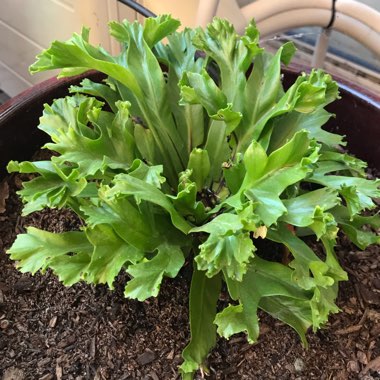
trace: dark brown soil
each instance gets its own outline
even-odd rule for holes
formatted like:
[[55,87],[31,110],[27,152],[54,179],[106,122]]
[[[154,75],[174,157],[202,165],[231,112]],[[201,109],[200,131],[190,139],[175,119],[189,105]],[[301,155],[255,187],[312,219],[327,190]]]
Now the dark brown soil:
[[[38,379],[42,380],[57,379],[116,379],[178,379],[177,368],[181,361],[181,352],[189,339],[188,318],[188,297],[190,269],[186,266],[177,279],[164,281],[159,298],[141,303],[123,298],[123,275],[118,279],[115,292],[111,292],[104,286],[94,287],[81,283],[70,288],[63,287],[51,273],[33,276],[19,273],[4,252],[27,224],[57,232],[78,227],[78,219],[67,211],[38,212],[27,218],[19,217],[21,205],[14,191],[22,185],[20,175],[8,178],[9,196],[6,202],[6,213],[0,215],[0,375],[3,380]],[[308,334],[310,345],[308,350],[303,348],[295,332],[287,326],[261,313],[261,336],[257,344],[249,345],[242,334],[227,341],[221,338],[209,358],[210,379],[318,379],[333,380],[358,379],[367,380],[380,378],[380,299],[379,246],[374,246],[363,252],[350,245],[346,238],[341,237],[338,248],[338,255],[351,280],[342,284],[338,304],[342,311],[332,316],[327,326],[315,334]],[[7,195],[7,185],[1,185],[0,195]]]

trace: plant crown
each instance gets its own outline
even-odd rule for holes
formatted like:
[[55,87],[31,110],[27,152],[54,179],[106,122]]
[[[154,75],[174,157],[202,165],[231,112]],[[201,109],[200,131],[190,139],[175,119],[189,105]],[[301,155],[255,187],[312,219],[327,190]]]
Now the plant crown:
[[[288,64],[295,50],[293,43],[286,43],[273,55],[259,47],[259,34],[253,21],[248,25],[243,36],[238,36],[230,22],[217,18],[205,29],[176,31],[181,23],[167,15],[146,19],[144,24],[110,22],[110,32],[122,45],[121,53],[113,57],[101,47],[89,44],[89,29],[85,28],[66,42],[56,41],[39,55],[30,69],[32,73],[60,68],[60,77],[75,76],[92,68],[108,76],[101,84],[87,79],[70,88],[71,95],[45,106],[39,126],[52,140],[43,147],[58,153],[48,161],[8,163],[8,171],[40,174],[24,184],[21,192],[25,215],[46,208],[70,208],[82,219],[83,227],[77,231],[52,233],[32,227],[18,237],[8,252],[21,271],[35,273],[49,268],[68,286],[82,280],[95,284],[106,283],[112,290],[115,278],[123,269],[131,276],[125,287],[125,296],[142,301],[157,296],[164,277],[175,278],[186,262],[193,262],[193,274],[190,293],[191,340],[183,352],[184,361],[180,369],[184,379],[191,379],[199,367],[207,371],[205,359],[216,341],[216,333],[228,339],[233,334],[245,332],[249,342],[255,342],[259,334],[257,310],[261,309],[293,327],[306,345],[305,331],[311,326],[315,331],[326,322],[329,314],[339,311],[335,303],[339,282],[348,279],[333,252],[339,228],[361,249],[380,241],[379,237],[364,226],[380,227],[379,216],[362,216],[362,211],[374,208],[373,197],[380,197],[379,180],[366,179],[364,162],[343,152],[344,138],[320,128],[332,116],[323,107],[338,98],[338,85],[321,69],[302,74],[285,92],[282,85],[281,64]],[[282,244],[290,260],[274,260],[274,253],[262,248],[262,239],[273,241],[273,250]],[[302,237],[313,235],[324,247],[324,255],[317,255]],[[229,306],[217,311],[217,304],[224,283],[231,299]]]

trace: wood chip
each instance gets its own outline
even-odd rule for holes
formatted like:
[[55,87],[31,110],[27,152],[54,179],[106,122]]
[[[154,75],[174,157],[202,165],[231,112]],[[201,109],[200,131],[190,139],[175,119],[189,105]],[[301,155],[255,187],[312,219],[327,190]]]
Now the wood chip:
[[354,285],[354,289],[357,296],[357,298],[362,309],[365,309],[365,307],[362,296],[360,291],[359,284],[355,283]]
[[93,380],[100,380],[102,379],[99,368],[96,372]]
[[380,324],[378,324],[374,326],[370,331],[370,335],[374,338],[378,338],[380,335]]
[[153,380],[159,380],[159,378],[155,372],[150,372],[149,375],[152,379]]
[[356,360],[352,360],[347,363],[347,369],[349,372],[358,373],[360,372],[360,368],[359,364]]
[[374,310],[368,310],[367,316],[371,321],[376,322],[380,321],[380,313]]
[[372,283],[375,288],[379,290],[380,290],[380,279],[378,278],[376,278],[372,280]]
[[92,337],[90,344],[90,356],[91,358],[95,358],[96,352],[96,338],[94,337]]
[[8,199],[9,195],[9,187],[7,182],[6,181],[2,181],[1,183],[0,181],[0,214],[5,212],[6,210],[6,200]]
[[114,369],[115,367],[112,361],[110,360],[109,360],[105,363],[107,363],[107,367],[111,369]]
[[15,326],[18,331],[23,332],[28,332],[28,328],[20,323],[16,323]]
[[352,307],[345,306],[342,308],[343,310],[346,314],[352,315],[356,314],[357,310],[356,312],[356,309],[350,308]]
[[8,355],[10,358],[14,358],[16,355],[15,351],[11,349],[12,350],[8,350]]
[[373,350],[376,346],[376,341],[374,341],[376,340],[372,341],[369,343],[368,350]]
[[362,317],[359,322],[358,325],[363,325],[367,318],[369,310],[370,309],[366,308],[362,316]]
[[368,373],[370,370],[375,371],[380,371],[380,356],[378,356],[378,357],[369,362],[366,367],[365,367],[361,373],[362,374],[364,375]]
[[25,376],[24,377],[24,372],[20,369],[13,367],[9,367],[11,368],[6,369],[3,375],[3,376],[2,380],[24,380]]
[[57,380],[61,380],[63,375],[63,371],[61,366],[57,363],[56,368],[56,376]]
[[156,355],[152,350],[148,349],[146,349],[146,351],[137,358],[137,362],[141,365],[145,365],[150,363],[156,359]]
[[54,376],[53,375],[48,373],[48,374],[43,375],[39,380],[53,380]]
[[0,323],[0,329],[4,330],[8,328],[10,324],[10,322],[9,321],[4,319],[5,320],[1,320]]
[[6,283],[2,282],[0,282],[0,290],[6,293],[7,292],[9,292],[9,288]]
[[37,363],[37,366],[40,368],[42,368],[49,364],[51,362],[51,358],[47,357],[45,358],[44,358]]
[[260,328],[260,335],[262,336],[266,334],[271,331],[271,329],[267,324],[261,323]]
[[54,328],[56,325],[57,320],[57,316],[53,316],[50,320],[49,322],[49,326],[50,328]]
[[32,290],[33,284],[33,280],[29,278],[21,277],[14,285],[14,289],[18,292],[22,293],[23,292],[27,292]]
[[367,366],[368,362],[366,354],[362,351],[358,351],[356,356],[357,356],[358,361],[362,364]]
[[338,335],[346,335],[360,331],[362,329],[362,325],[354,325],[347,328],[343,329],[342,329],[335,331],[335,334]]
[[75,335],[72,335],[68,337],[63,339],[58,343],[57,347],[60,348],[64,348],[72,344],[76,341],[76,339]]
[[296,372],[301,372],[305,369],[305,365],[304,361],[300,358],[296,358],[294,364],[293,363]]
[[349,301],[352,305],[356,305],[357,303],[357,298],[355,297],[351,297],[350,299],[349,297]]
[[364,301],[368,304],[376,305],[380,305],[380,295],[362,284],[359,287],[361,295],[362,295]]
[[[335,377],[332,378],[335,380],[347,380],[348,378],[348,374],[346,370],[344,369],[340,371],[339,371]],[[330,376],[329,379],[331,378]]]

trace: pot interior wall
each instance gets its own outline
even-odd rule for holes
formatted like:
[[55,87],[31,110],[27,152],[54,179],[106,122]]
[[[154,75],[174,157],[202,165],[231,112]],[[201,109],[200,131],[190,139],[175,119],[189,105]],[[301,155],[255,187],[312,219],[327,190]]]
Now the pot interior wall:
[[57,80],[56,78],[52,78],[34,86],[28,89],[17,96],[11,99],[0,107],[0,176],[3,177],[6,172],[6,165],[11,160],[16,160],[20,161],[29,159],[43,144],[47,142],[47,135],[35,127],[39,124],[39,119],[42,114],[44,103],[51,104],[54,99],[60,98],[69,94],[68,89],[70,85],[78,85],[83,78],[88,77],[95,81],[100,81],[105,75],[92,71],[79,76]]
[[[336,117],[331,119],[323,128],[336,133],[346,136],[347,144],[347,148],[350,153],[368,162],[369,167],[380,170],[380,97],[363,89],[351,83],[349,84],[339,78],[334,78],[339,82],[341,99],[330,104],[327,108],[328,111],[336,115]],[[300,70],[297,68],[297,72],[291,71],[285,72],[284,81],[285,88],[290,86],[295,80]]]
[[[10,160],[26,160],[41,146],[46,142],[45,134],[37,129],[38,120],[42,113],[43,103],[51,103],[54,99],[67,95],[69,85],[78,84],[84,76],[61,80],[51,79],[29,89],[0,107],[0,173],[2,177],[5,173],[5,167]],[[349,151],[358,157],[367,161],[370,167],[380,169],[380,100],[363,93],[362,89],[360,92],[344,85],[341,89],[341,99],[328,106],[329,111],[336,114],[336,118],[330,120],[326,128],[335,132],[346,135]],[[284,79],[285,87],[293,82],[298,74],[293,71],[286,71]],[[93,80],[101,80],[104,75],[93,72],[86,75]]]

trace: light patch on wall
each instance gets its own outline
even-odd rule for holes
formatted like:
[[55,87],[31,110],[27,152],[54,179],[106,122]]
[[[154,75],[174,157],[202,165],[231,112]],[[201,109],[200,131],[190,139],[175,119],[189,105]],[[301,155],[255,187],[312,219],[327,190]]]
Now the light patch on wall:
[[74,1],[72,0],[50,0],[54,3],[60,6],[61,6],[67,10],[71,12],[74,12]]

